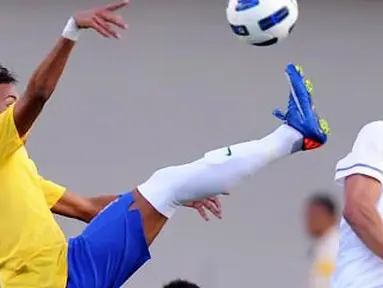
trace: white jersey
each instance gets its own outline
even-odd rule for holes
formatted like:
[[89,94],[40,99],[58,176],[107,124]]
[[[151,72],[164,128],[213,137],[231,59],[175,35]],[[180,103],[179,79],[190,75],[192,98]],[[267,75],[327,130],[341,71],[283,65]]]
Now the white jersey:
[[[343,217],[340,224],[340,240],[336,266],[332,281],[331,288],[383,288],[383,260],[370,251],[353,231]],[[351,152],[344,158],[339,161],[336,167],[335,180],[341,185],[346,177],[355,174],[363,174],[374,178],[383,183],[383,121],[377,121],[368,124],[363,127],[359,133],[355,141]],[[383,217],[383,198],[381,197],[377,204],[378,211]]]
[[335,227],[331,227],[322,237],[315,241],[313,248],[312,255],[312,261],[310,266],[308,284],[307,288],[330,288],[330,280],[335,268],[339,242],[339,234],[338,225],[335,225]]

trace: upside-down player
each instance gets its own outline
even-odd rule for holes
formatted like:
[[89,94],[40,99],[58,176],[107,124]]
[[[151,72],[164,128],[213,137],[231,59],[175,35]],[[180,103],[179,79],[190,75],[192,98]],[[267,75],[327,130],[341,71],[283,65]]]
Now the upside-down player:
[[[0,232],[2,236],[0,243],[0,279],[4,288],[37,288],[118,288],[150,258],[149,247],[167,221],[180,206],[199,200],[220,195],[239,180],[278,159],[303,150],[315,149],[325,143],[327,139],[324,127],[312,108],[311,99],[302,74],[291,64],[286,69],[291,86],[288,109],[286,115],[279,111],[274,114],[284,122],[275,132],[262,139],[234,145],[208,152],[200,159],[184,165],[167,167],[156,172],[143,184],[120,196],[108,196],[89,201],[41,177],[28,155],[24,146],[26,135],[54,90],[81,30],[90,28],[107,37],[120,37],[114,30],[114,26],[125,28],[125,22],[112,12],[125,6],[126,2],[114,4],[82,12],[71,18],[52,51],[34,72],[23,96],[19,98],[14,86],[14,80],[6,69],[2,69],[0,75],[0,187],[1,194],[0,209]],[[67,241],[54,219],[52,212],[87,221],[92,220],[80,235]]]

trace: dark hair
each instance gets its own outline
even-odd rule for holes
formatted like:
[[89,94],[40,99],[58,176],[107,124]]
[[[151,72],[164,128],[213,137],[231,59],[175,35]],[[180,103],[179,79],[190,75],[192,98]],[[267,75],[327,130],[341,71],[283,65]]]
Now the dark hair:
[[13,84],[17,82],[17,80],[15,76],[6,68],[4,66],[0,65],[0,84]]
[[200,288],[199,286],[193,283],[189,282],[185,280],[177,279],[179,280],[175,280],[165,285],[163,288]]
[[329,214],[333,215],[337,215],[338,211],[338,207],[336,202],[333,199],[333,198],[326,194],[320,193],[314,195],[309,199],[308,204],[311,205],[319,206],[325,209]]

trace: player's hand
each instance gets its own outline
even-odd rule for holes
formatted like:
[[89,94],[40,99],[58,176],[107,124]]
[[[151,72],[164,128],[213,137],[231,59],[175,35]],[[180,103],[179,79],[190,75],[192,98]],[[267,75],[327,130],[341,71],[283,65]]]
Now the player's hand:
[[75,14],[74,18],[76,23],[78,27],[82,29],[86,29],[90,28],[93,29],[103,36],[108,38],[112,37],[117,39],[120,38],[120,33],[116,32],[116,28],[127,29],[127,25],[124,21],[123,18],[115,13],[118,10],[128,5],[128,0],[120,0],[120,1],[110,4],[88,10],[79,12]]
[[[208,215],[208,211],[212,214],[219,219],[222,219],[222,206],[220,201],[218,197],[209,197],[209,198],[202,200],[198,201],[194,201],[186,204],[183,206],[195,209],[205,221],[209,221],[210,219]],[[223,193],[223,195],[228,195],[228,193]]]

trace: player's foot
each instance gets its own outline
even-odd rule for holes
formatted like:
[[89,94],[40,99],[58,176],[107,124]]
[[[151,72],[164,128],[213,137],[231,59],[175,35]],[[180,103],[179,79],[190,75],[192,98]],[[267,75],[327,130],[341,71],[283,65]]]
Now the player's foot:
[[288,105],[287,113],[283,113],[279,110],[275,110],[273,114],[278,118],[284,121],[288,125],[299,131],[303,135],[304,139],[302,150],[309,150],[318,148],[326,143],[329,132],[329,127],[327,121],[319,117],[315,111],[312,100],[313,86],[311,81],[304,78],[303,71],[300,66],[289,64],[285,71],[291,88]]

